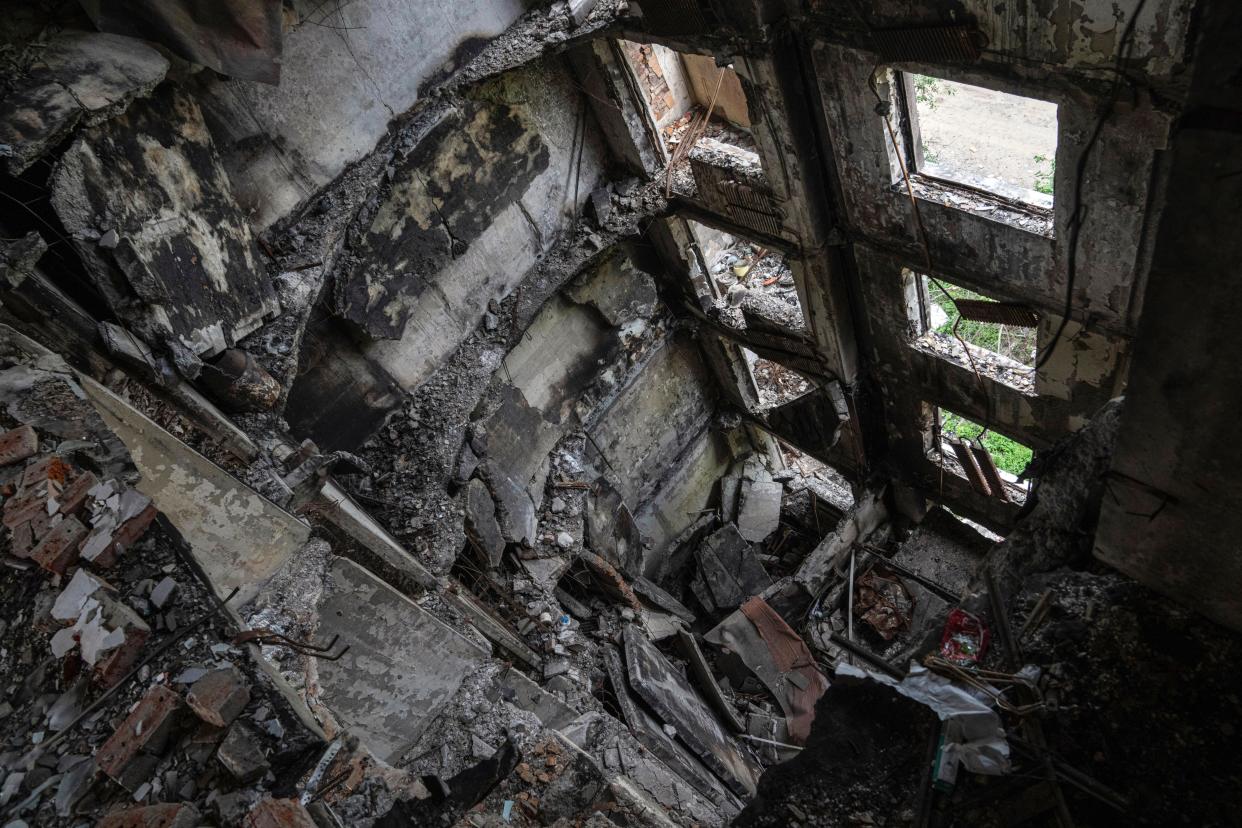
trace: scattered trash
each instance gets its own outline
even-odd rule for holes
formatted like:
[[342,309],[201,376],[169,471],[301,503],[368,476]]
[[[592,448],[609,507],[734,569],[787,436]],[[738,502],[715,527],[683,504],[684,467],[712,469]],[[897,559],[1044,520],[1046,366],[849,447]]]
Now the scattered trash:
[[854,613],[867,623],[886,641],[891,641],[903,630],[909,629],[915,603],[914,598],[901,580],[894,575],[883,575],[876,569],[871,569],[855,580]]
[[947,618],[941,641],[940,652],[945,659],[960,666],[970,666],[979,662],[986,652],[990,639],[990,634],[987,628],[977,616],[959,608],[954,608]]

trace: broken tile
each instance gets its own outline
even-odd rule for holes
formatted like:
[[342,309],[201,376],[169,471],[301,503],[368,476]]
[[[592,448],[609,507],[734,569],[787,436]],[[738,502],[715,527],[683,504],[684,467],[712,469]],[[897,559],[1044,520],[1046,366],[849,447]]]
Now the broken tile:
[[52,617],[60,622],[72,623],[78,619],[88,600],[105,582],[80,567],[74,574],[72,578],[58,596],[53,605],[51,612]]

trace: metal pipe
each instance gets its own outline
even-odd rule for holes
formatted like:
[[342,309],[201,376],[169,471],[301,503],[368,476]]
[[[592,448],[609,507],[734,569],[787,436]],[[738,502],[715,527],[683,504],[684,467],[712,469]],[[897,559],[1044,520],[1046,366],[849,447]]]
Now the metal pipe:
[[755,742],[761,743],[789,750],[800,751],[805,748],[748,734],[740,734],[740,738]]
[[[855,568],[855,547],[851,545],[850,554],[850,562],[847,589],[847,638],[852,644],[854,639],[853,632],[853,616]],[[849,653],[849,663],[853,666],[853,652]]]

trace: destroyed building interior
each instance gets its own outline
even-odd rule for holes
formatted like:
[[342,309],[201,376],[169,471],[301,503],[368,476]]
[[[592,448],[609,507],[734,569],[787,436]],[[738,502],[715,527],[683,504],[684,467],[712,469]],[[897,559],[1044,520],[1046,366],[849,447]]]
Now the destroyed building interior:
[[1220,0],[0,0],[0,826],[137,828],[897,826],[1242,825],[1242,441],[1237,434],[1242,362],[1242,3]]

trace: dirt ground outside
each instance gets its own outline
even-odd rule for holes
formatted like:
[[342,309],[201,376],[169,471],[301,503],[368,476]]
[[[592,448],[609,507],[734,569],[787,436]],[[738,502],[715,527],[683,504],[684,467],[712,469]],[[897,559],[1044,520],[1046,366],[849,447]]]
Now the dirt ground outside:
[[1057,109],[1056,104],[931,77],[915,75],[916,107],[923,148],[924,162],[921,172],[1018,197],[1035,204],[1050,205],[1057,135]]

